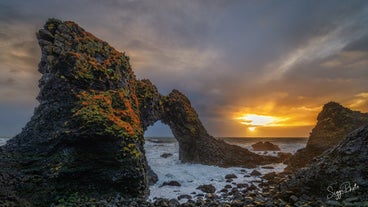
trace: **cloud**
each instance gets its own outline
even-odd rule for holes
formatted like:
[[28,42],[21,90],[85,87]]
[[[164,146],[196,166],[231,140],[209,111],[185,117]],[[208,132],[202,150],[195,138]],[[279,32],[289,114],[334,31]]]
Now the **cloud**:
[[[26,103],[30,106],[35,105],[34,97],[38,94],[37,81],[40,75],[36,68],[41,55],[34,34],[50,16],[66,20],[72,20],[121,51],[125,51],[131,58],[133,68],[138,78],[150,78],[159,88],[160,92],[165,94],[175,87],[187,94],[211,134],[231,135],[242,134],[243,127],[233,117],[238,113],[260,114],[289,117],[291,122],[312,124],[320,108],[325,102],[333,100],[348,104],[352,104],[361,98],[354,95],[368,91],[368,78],[367,61],[368,39],[367,18],[368,6],[365,1],[284,1],[280,2],[258,1],[191,0],[183,1],[160,0],[156,1],[142,0],[122,1],[118,0],[106,1],[85,0],[71,1],[50,0],[46,2],[41,0],[3,0],[0,5],[0,95],[5,98],[0,101],[3,110],[15,103]],[[308,128],[292,129],[294,134],[301,133],[307,136]],[[287,132],[280,129],[279,134]],[[362,108],[362,104],[353,105]]]
[[[290,70],[297,69],[299,65],[303,64],[307,64],[314,61],[318,61],[330,56],[338,53],[347,46],[351,43],[362,38],[367,31],[365,28],[358,28],[356,27],[362,23],[359,20],[357,23],[356,19],[362,18],[362,14],[364,19],[363,19],[365,23],[368,23],[368,19],[364,15],[368,10],[368,9],[364,9],[364,10],[352,17],[342,22],[334,29],[325,34],[318,36],[310,38],[307,42],[303,44],[299,47],[291,51],[286,57],[281,59],[279,64],[278,62],[276,68],[272,68],[272,72],[267,75],[266,79],[272,79],[281,77]],[[272,63],[272,67],[274,67],[274,63]],[[352,28],[356,28],[353,31]]]

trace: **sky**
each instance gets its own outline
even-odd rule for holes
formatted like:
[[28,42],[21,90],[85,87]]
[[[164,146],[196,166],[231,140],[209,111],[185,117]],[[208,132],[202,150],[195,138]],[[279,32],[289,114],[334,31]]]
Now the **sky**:
[[[49,18],[53,17],[76,22],[85,29],[109,43],[119,51],[125,51],[130,58],[133,69],[139,79],[148,78],[156,85],[161,93],[165,95],[175,88],[187,95],[209,133],[218,137],[270,136],[274,137],[297,136],[307,137],[315,124],[318,113],[324,104],[330,101],[336,101],[347,107],[368,113],[368,1],[318,0],[162,0],[43,0],[0,0],[0,135],[13,136],[20,132],[22,128],[30,119],[38,103],[35,98],[38,93],[38,82],[40,75],[37,69],[41,54],[35,34]],[[159,122],[145,132],[147,136],[171,136],[170,129]]]

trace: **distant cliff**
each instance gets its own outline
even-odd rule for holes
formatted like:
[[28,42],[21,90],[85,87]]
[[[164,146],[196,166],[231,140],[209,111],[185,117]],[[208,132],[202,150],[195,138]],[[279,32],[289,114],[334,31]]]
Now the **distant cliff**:
[[313,129],[308,141],[306,147],[296,152],[296,154],[290,158],[287,162],[288,166],[285,171],[294,171],[300,168],[304,167],[312,161],[316,156],[321,155],[325,151],[332,148],[342,141],[347,134],[360,127],[368,124],[368,113],[361,113],[357,111],[353,111],[340,105],[340,104],[334,102],[330,102],[325,104],[322,110],[319,114],[317,120],[318,121],[316,125]]
[[97,38],[73,22],[49,19],[37,35],[42,54],[38,69],[42,76],[39,82],[40,91],[37,99],[40,103],[31,119],[21,132],[0,149],[0,206],[44,206],[68,200],[91,201],[118,195],[124,198],[139,198],[144,199],[149,195],[148,182],[148,167],[143,146],[144,142],[143,134],[147,127],[160,120],[169,125],[179,143],[179,156],[181,161],[222,166],[243,166],[252,167],[273,162],[281,162],[283,158],[260,156],[240,147],[234,146],[215,139],[208,134],[187,97],[177,90],[173,90],[168,96],[162,96],[149,80],[136,80],[127,55],[116,50],[105,42]]

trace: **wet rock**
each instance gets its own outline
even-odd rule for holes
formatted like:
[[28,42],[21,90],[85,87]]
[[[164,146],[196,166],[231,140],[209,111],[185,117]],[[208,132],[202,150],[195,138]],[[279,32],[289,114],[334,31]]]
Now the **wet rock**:
[[255,170],[253,170],[250,175],[253,176],[258,176],[262,175],[259,171]]
[[229,192],[228,191],[228,189],[226,188],[224,188],[220,190],[220,192],[225,193]]
[[232,188],[232,186],[230,185],[225,185],[224,188]]
[[202,192],[209,193],[213,193],[217,190],[216,189],[212,184],[205,185],[207,184],[203,185],[201,185],[196,188],[202,191]]
[[235,186],[237,186],[237,188],[247,188],[249,185],[245,183],[239,183]]
[[178,200],[187,199],[189,200],[192,199],[192,196],[185,194],[183,195],[178,196]]
[[234,174],[227,174],[225,177],[225,179],[231,179],[236,178],[238,177]]
[[296,195],[291,195],[293,196],[290,196],[289,200],[290,198],[290,202],[291,201],[294,203],[298,201],[298,197],[294,196]]
[[270,142],[266,141],[267,142],[258,142],[252,145],[251,145],[253,149],[253,150],[258,151],[280,151],[280,150],[279,146],[276,145]]
[[247,190],[251,191],[258,190],[258,188],[254,185],[253,184],[247,188],[249,189]]
[[277,173],[273,172],[269,173],[268,173],[262,176],[262,178],[267,179],[265,180],[270,180],[274,179],[277,175]]
[[158,182],[158,177],[156,173],[149,167],[148,166],[147,177],[148,177],[149,185],[153,185]]
[[163,182],[163,184],[159,187],[168,186],[175,186],[179,187],[182,185],[177,181],[170,181],[168,182]]
[[173,154],[169,153],[162,153],[164,154],[160,155],[160,157],[165,158],[167,158],[173,156]]
[[175,207],[180,205],[179,201],[176,199],[170,199],[169,204],[170,207]]

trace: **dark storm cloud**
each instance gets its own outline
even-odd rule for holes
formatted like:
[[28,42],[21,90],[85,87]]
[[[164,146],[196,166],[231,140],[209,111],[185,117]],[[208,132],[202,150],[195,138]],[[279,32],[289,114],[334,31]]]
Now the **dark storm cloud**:
[[[37,80],[39,76],[37,69],[40,53],[35,37],[35,33],[49,17],[75,21],[83,27],[119,50],[124,51],[131,57],[133,68],[138,78],[150,78],[163,94],[169,93],[172,88],[177,88],[190,97],[191,101],[206,125],[213,134],[238,133],[239,129],[238,123],[232,120],[235,112],[272,113],[291,116],[291,112],[310,111],[317,114],[319,108],[324,102],[332,99],[352,104],[355,99],[360,100],[368,89],[366,85],[367,80],[368,20],[368,3],[364,1],[321,1],[313,0],[267,1],[213,0],[197,1],[193,0],[183,1],[161,0],[157,1],[141,0],[122,1],[118,0],[105,1],[83,0],[72,1],[42,0],[3,0],[0,4],[0,77],[5,86],[0,89],[0,95],[17,94],[8,97],[6,103],[24,101],[25,97],[35,97],[37,93]],[[5,87],[7,79],[17,80]],[[279,111],[286,109],[290,114]]]

